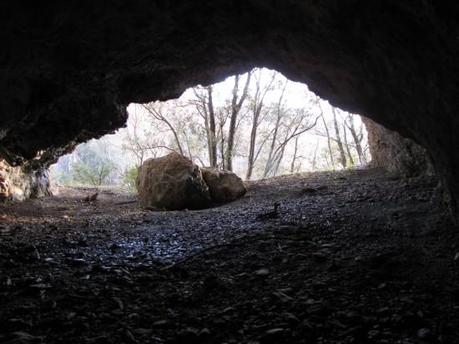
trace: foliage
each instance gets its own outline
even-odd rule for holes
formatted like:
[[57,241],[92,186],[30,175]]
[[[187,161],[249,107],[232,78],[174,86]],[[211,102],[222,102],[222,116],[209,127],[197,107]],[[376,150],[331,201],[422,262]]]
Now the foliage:
[[117,166],[108,153],[108,148],[105,142],[97,141],[91,141],[91,142],[78,146],[73,154],[62,158],[61,163],[56,172],[58,178],[58,182],[64,185],[93,186],[97,187],[103,185],[116,184],[116,179]]
[[85,162],[80,162],[76,163],[73,167],[73,180],[79,184],[84,185],[100,186],[107,184],[110,175],[113,171],[115,169],[115,165],[111,161],[107,160],[102,160],[97,163],[92,165]]
[[127,188],[131,190],[135,190],[136,188],[136,181],[138,174],[138,168],[134,166],[135,167],[133,167],[126,169],[123,175],[123,185],[127,187]]

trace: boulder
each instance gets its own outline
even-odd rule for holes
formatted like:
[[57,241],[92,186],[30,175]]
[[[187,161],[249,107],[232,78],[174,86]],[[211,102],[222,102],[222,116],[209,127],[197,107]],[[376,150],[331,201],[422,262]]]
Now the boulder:
[[140,205],[147,208],[155,208],[172,210],[187,209],[197,209],[204,208],[210,205],[211,201],[209,189],[202,176],[201,170],[189,159],[175,152],[163,157],[150,159],[146,160],[140,168],[136,183],[139,196]]
[[224,203],[233,201],[243,196],[246,192],[246,188],[242,180],[234,173],[230,171],[223,170],[219,170],[212,168],[202,168],[202,174],[205,181],[209,188],[211,198],[213,202],[218,203]]

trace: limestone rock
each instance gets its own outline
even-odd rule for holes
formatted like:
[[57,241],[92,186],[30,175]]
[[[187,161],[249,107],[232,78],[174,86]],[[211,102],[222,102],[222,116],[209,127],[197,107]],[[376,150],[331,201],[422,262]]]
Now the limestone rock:
[[426,149],[425,149],[410,139],[402,137],[401,135],[382,126],[367,118],[362,117],[368,133],[369,148],[371,153],[372,159],[371,165],[375,167],[380,167],[390,172],[396,173],[406,177],[410,177],[422,175],[434,175],[434,170],[433,165]]
[[36,198],[51,195],[52,193],[48,172],[47,170],[43,169],[34,170],[27,167],[29,166],[22,166],[14,167],[2,160],[0,160],[0,201],[10,200],[21,201],[30,198]]
[[202,174],[205,181],[209,188],[210,194],[213,202],[218,203],[224,203],[233,201],[243,196],[246,192],[246,188],[242,180],[234,173],[230,171],[213,169],[214,168],[202,168]]
[[172,153],[163,157],[152,159],[147,159],[140,168],[136,183],[137,188],[139,195],[140,206],[172,210],[185,209],[198,209],[206,207],[210,205],[211,201],[209,190],[202,176],[201,170],[189,159],[177,153]]

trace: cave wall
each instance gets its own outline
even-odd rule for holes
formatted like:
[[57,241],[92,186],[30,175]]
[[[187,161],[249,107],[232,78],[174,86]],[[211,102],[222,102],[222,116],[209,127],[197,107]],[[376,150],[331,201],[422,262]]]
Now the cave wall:
[[33,169],[28,166],[21,166],[13,167],[3,160],[0,160],[0,202],[11,200],[14,201],[21,201],[30,198],[35,198],[52,195],[52,190],[47,169]]
[[293,80],[307,83],[311,90],[334,105],[365,116],[414,140],[427,149],[451,197],[451,206],[456,212],[459,195],[459,97],[459,43],[459,3],[454,1],[415,0],[411,1],[381,0],[368,1],[358,0],[281,0],[190,1],[112,0],[103,1],[83,0],[33,2],[22,0],[5,0],[0,3],[0,27],[2,48],[0,52],[0,155],[12,165],[24,164],[43,152],[41,163],[47,164],[61,154],[72,149],[77,143],[106,134],[125,124],[128,103],[175,98],[188,87],[198,83],[209,84],[235,73],[247,71],[255,66],[274,68]]
[[370,165],[374,167],[382,168],[392,173],[400,175],[404,177],[427,176],[431,176],[435,175],[435,170],[427,150],[419,145],[411,139],[405,138],[398,133],[388,129],[383,126],[376,123],[368,118],[362,117],[362,120],[367,130],[368,136],[368,144],[372,159]]

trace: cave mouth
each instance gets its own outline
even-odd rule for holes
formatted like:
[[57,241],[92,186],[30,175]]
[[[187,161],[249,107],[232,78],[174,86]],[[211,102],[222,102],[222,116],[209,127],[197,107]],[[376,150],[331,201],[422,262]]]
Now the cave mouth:
[[246,73],[231,76],[218,83],[206,86],[199,85],[188,89],[176,100],[129,105],[126,127],[106,136],[77,146],[73,153],[63,156],[51,168],[51,176],[55,185],[91,187],[110,186],[135,190],[136,170],[149,158],[156,158],[175,152],[185,156],[201,167],[212,167],[216,169],[233,171],[244,180],[255,180],[293,173],[360,168],[367,166],[371,159],[365,126],[360,117],[333,107],[310,91],[306,85],[289,80],[279,72],[264,68],[256,68]]
[[[103,185],[105,180],[90,178],[61,188],[57,195],[0,205],[0,303],[1,339],[14,342],[135,343],[258,343],[349,342],[387,343],[402,340],[406,342],[454,342],[459,335],[459,311],[456,306],[458,243],[457,231],[439,200],[437,178],[426,170],[417,157],[425,155],[425,151],[413,142],[372,122],[366,122],[373,162],[364,168],[343,168],[337,135],[332,142],[337,165],[332,168],[325,125],[334,129],[335,115],[342,134],[350,125],[350,115],[320,103],[328,110],[323,119],[324,127],[304,125],[323,141],[323,170],[303,170],[264,176],[266,160],[247,183],[247,194],[235,201],[216,207],[193,211],[151,211],[139,207],[133,191]],[[194,130],[200,144],[206,144],[205,117],[186,110],[180,100],[174,100],[172,109],[163,103],[131,105],[130,109],[134,115],[122,133],[126,139],[132,138],[138,116],[154,113],[163,125],[154,129],[164,141],[144,144],[157,149],[157,156],[178,149],[179,145],[161,115],[170,123],[180,108],[184,116],[177,127]],[[107,158],[113,158],[109,136],[77,147],[75,155],[93,145],[99,148],[99,154],[88,154],[89,159],[80,161],[79,172],[88,172],[91,163],[107,166]],[[277,120],[279,91],[266,109],[265,119]],[[209,149],[201,149],[201,159],[183,144],[182,150],[206,166],[210,161]],[[232,102],[217,99],[218,87],[214,85],[216,113],[230,111]],[[225,167],[224,148],[217,155],[217,167]],[[64,164],[79,159],[76,155],[62,157]],[[209,95],[209,88],[199,87],[199,95]],[[272,133],[274,127],[267,125],[261,133]],[[140,162],[151,156],[133,154]],[[232,97],[235,81],[233,76],[229,80]],[[284,111],[295,119],[298,111]],[[357,162],[359,158],[355,144],[353,157]],[[285,159],[288,172],[293,159]],[[194,120],[202,119],[200,132]],[[233,167],[237,171],[238,159],[233,159]],[[241,138],[239,148],[248,148]],[[306,150],[306,146],[297,145],[297,151]],[[243,86],[247,76],[243,75],[239,81]],[[96,168],[100,177],[108,173]],[[129,160],[127,153],[122,151],[122,159]],[[313,124],[319,114],[312,113]],[[148,129],[143,139],[151,138]],[[363,125],[355,118],[354,125]],[[119,149],[123,141],[118,136]]]
[[0,164],[0,198],[7,200],[16,192],[22,198],[45,194],[49,189],[45,168],[59,156],[71,151],[76,144],[105,135],[122,126],[127,120],[126,104],[176,98],[185,88],[197,83],[208,84],[256,65],[273,67],[293,80],[306,82],[314,92],[341,108],[366,116],[403,136],[370,122],[366,122],[373,166],[377,168],[298,174],[251,181],[247,196],[224,206],[196,211],[146,212],[132,202],[132,195],[102,189],[94,201],[90,190],[0,205],[0,342],[13,343],[307,343],[458,343],[459,333],[458,231],[445,212],[435,176],[431,172],[431,157],[456,220],[459,213],[458,59],[459,3],[452,1],[245,1],[189,1],[173,2],[97,1],[47,2],[1,1],[2,49],[0,53],[0,155],[10,166]]

